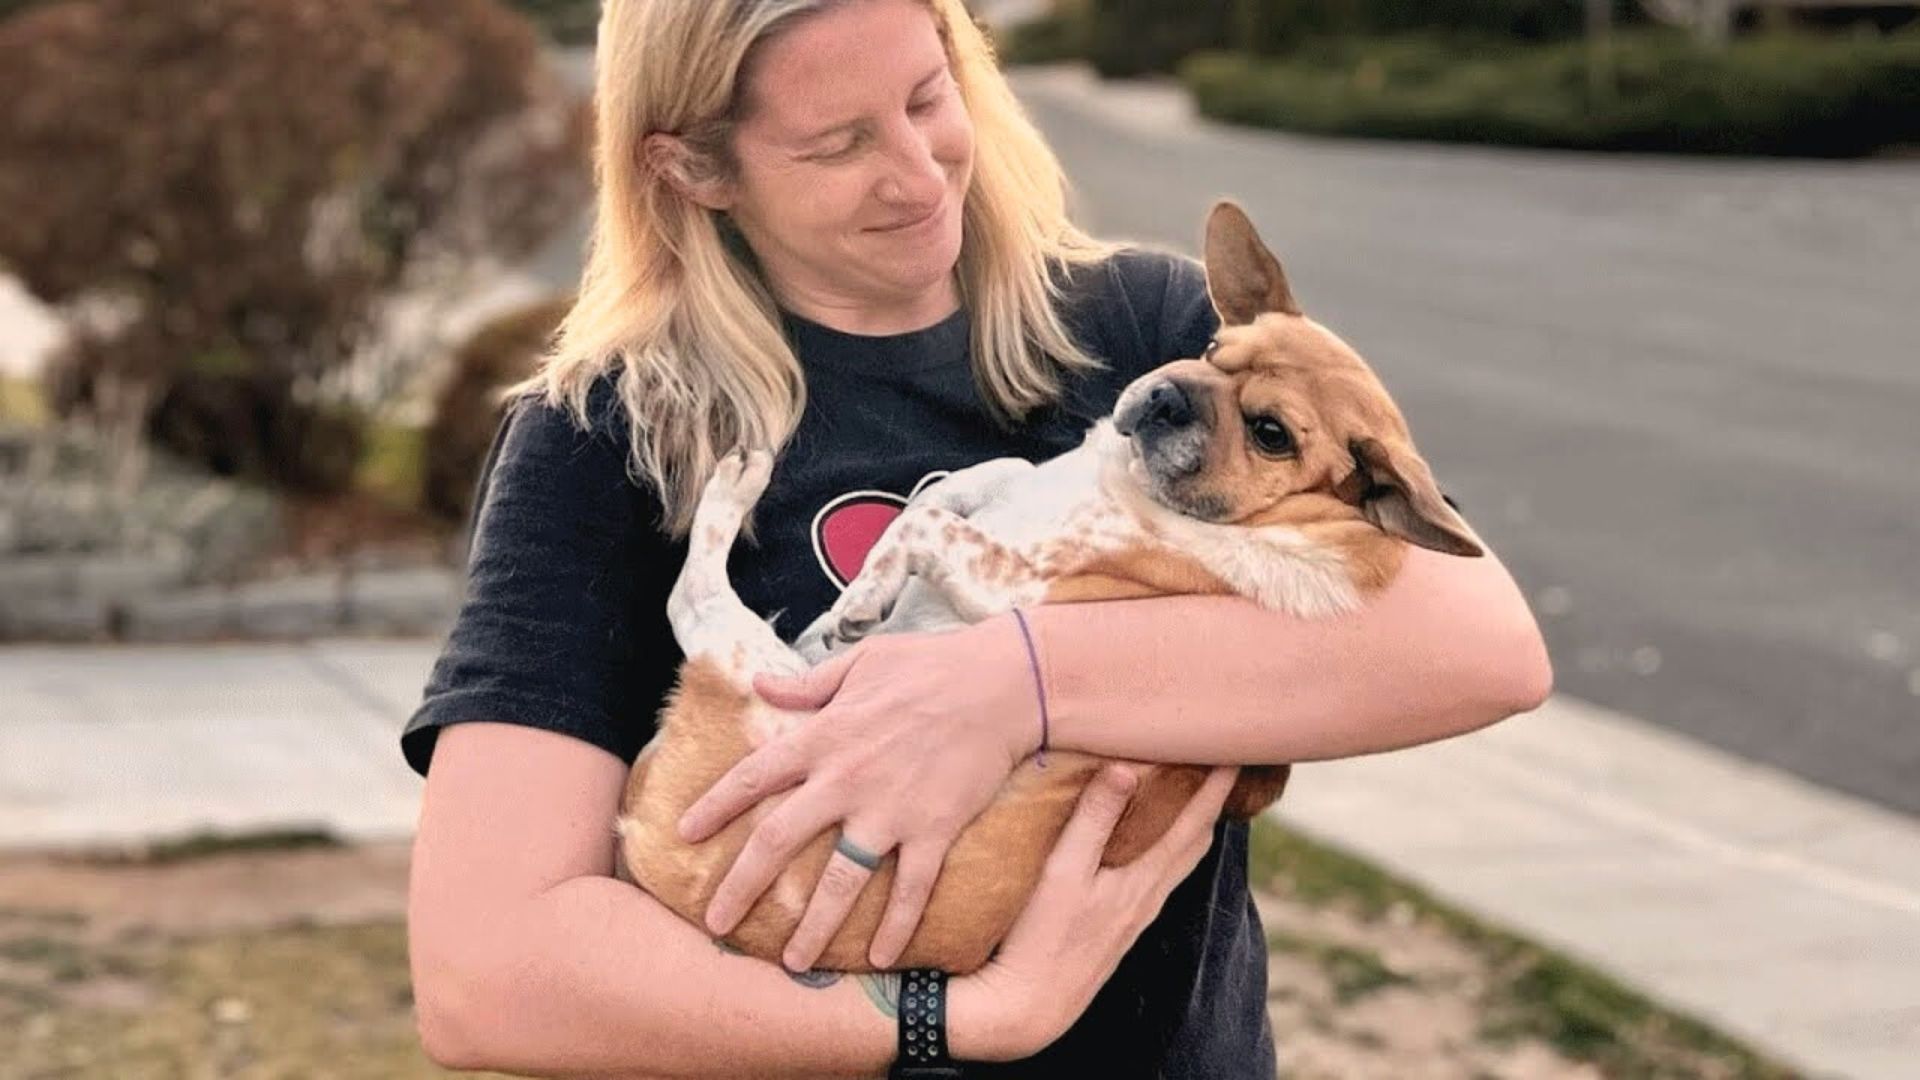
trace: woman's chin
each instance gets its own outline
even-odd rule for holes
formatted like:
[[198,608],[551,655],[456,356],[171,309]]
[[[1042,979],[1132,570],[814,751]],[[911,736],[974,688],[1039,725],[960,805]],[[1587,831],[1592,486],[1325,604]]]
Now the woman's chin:
[[876,267],[877,274],[890,284],[892,292],[902,299],[915,299],[940,293],[942,301],[947,298],[946,290],[950,289],[957,259],[949,260],[923,257],[906,259],[884,269]]

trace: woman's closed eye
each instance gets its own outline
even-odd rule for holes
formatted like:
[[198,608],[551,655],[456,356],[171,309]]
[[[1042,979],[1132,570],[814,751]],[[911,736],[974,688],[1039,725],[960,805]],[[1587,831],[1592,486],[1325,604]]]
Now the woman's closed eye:
[[822,163],[833,163],[851,159],[865,143],[864,133],[854,132],[844,137],[842,141],[824,150],[806,155],[804,160]]
[[933,89],[909,104],[909,112],[914,115],[925,115],[938,109],[945,101],[952,83],[950,79],[943,79],[935,85]]
[[[819,163],[830,164],[851,160],[869,141],[865,130],[856,129],[848,132],[839,142],[824,149],[804,155],[803,160]],[[909,102],[908,111],[910,116],[925,117],[938,111],[946,102],[955,85],[950,77],[940,79]]]

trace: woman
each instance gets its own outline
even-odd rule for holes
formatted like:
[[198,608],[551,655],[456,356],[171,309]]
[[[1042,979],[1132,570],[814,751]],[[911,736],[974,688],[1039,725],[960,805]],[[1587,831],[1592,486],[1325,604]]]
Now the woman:
[[[427,780],[413,869],[409,924],[417,1008],[427,1052],[446,1065],[559,1075],[878,1075],[895,1058],[890,977],[795,976],[729,952],[611,874],[610,820],[679,659],[663,614],[697,490],[718,456],[736,445],[781,447],[775,474],[729,571],[742,598],[791,633],[828,605],[892,505],[938,474],[997,456],[1047,457],[1070,448],[1135,374],[1202,350],[1215,327],[1198,268],[1189,261],[1095,243],[1067,222],[1058,164],[1024,118],[959,0],[609,0],[599,33],[599,207],[591,258],[555,354],[516,401],[492,453],[473,543],[468,598],[402,746]],[[1538,704],[1551,680],[1536,626],[1499,563],[1414,553],[1394,586],[1358,615],[1303,624],[1233,598],[1180,597],[1029,611],[1054,746],[1134,759],[1221,763],[1305,761],[1401,747],[1458,734]],[[1094,784],[1050,860],[1047,879],[988,968],[951,984],[947,1035],[970,1075],[1271,1077],[1263,939],[1246,887],[1246,826],[1213,823],[1234,770],[1221,768],[1158,847],[1128,868],[1098,870],[1098,853],[1125,800],[1120,778]],[[799,681],[762,680],[762,693],[819,715],[728,774],[681,825],[696,837],[783,787],[791,797],[759,826],[708,915],[724,931],[806,839],[830,828],[901,868],[874,958],[883,965],[910,934],[948,843],[1040,740],[1035,674],[1018,626],[1002,617],[950,634],[875,638]],[[785,959],[804,970],[838,924],[869,871],[836,854]]]

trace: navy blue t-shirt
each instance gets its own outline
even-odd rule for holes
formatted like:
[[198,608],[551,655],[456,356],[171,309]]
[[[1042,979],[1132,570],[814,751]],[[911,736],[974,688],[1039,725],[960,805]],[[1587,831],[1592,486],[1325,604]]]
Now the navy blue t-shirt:
[[[1077,341],[1109,367],[1069,379],[1062,400],[1014,425],[998,424],[974,380],[968,357],[970,322],[964,310],[923,331],[884,337],[849,335],[789,314],[785,323],[809,388],[806,411],[754,512],[757,543],[737,543],[729,561],[730,578],[745,603],[790,638],[829,606],[881,530],[915,490],[944,474],[996,457],[1050,458],[1075,447],[1133,378],[1172,359],[1199,356],[1218,325],[1197,262],[1158,252],[1129,250],[1071,275],[1061,311]],[[580,431],[563,412],[536,402],[517,402],[503,423],[482,478],[473,530],[465,601],[401,743],[408,763],[424,776],[441,726],[475,720],[520,723],[581,737],[631,763],[647,740],[682,657],[666,618],[666,599],[684,559],[685,545],[662,536],[658,497],[627,475],[628,426],[620,399],[604,379],[590,396],[591,426]],[[1041,1054],[1020,1063],[968,1065],[969,1076],[1272,1080],[1275,1057],[1267,1011],[1265,941],[1247,884],[1247,825],[1222,822],[1207,857],[1175,891],[1074,1027]]]

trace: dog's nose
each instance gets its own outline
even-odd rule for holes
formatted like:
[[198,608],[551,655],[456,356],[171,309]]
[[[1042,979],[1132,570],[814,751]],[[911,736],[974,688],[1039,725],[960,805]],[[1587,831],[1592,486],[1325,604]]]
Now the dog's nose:
[[1175,382],[1169,379],[1158,383],[1152,387],[1148,393],[1136,426],[1141,427],[1156,425],[1177,429],[1188,425],[1195,419],[1192,403],[1186,392]]

